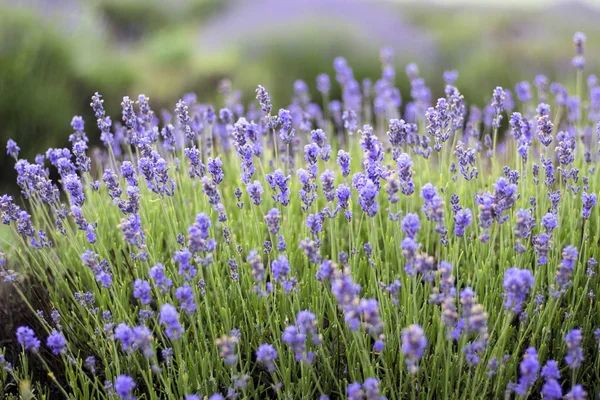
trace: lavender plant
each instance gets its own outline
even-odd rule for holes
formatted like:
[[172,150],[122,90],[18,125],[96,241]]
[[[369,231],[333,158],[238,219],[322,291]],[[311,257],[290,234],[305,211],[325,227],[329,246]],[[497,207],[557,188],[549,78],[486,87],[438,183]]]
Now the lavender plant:
[[[22,357],[10,361],[0,352],[0,394],[15,394],[7,383],[32,382],[37,393],[76,399],[325,398],[374,399],[500,398],[504,396],[582,399],[600,393],[600,308],[595,300],[599,284],[596,268],[600,253],[600,214],[596,206],[600,179],[600,114],[594,105],[599,86],[592,74],[583,86],[585,35],[575,34],[575,86],[571,90],[540,75],[515,87],[516,105],[510,90],[496,86],[483,109],[468,106],[459,91],[457,71],[444,72],[445,97],[435,100],[415,64],[405,67],[412,89],[402,103],[390,49],[382,51],[382,77],[360,83],[343,57],[333,61],[342,99],[329,99],[333,79],[323,73],[316,78],[317,95],[302,81],[295,82],[292,102],[276,112],[267,88],[258,85],[255,102],[243,104],[239,94],[226,86],[222,106],[201,105],[195,95],[184,95],[171,112],[154,113],[148,96],[124,97],[120,124],[106,115],[101,94],[95,93],[91,102],[103,147],[91,154],[82,117],[72,119],[71,148],[51,149],[32,162],[19,158],[19,145],[10,139],[6,155],[13,157],[25,206],[6,194],[0,198],[3,223],[11,226],[10,247],[0,259],[0,277],[24,295],[30,281],[40,286],[49,300],[46,310],[31,309],[37,329],[21,325],[14,334]],[[42,365],[49,378],[33,375],[30,364]]]

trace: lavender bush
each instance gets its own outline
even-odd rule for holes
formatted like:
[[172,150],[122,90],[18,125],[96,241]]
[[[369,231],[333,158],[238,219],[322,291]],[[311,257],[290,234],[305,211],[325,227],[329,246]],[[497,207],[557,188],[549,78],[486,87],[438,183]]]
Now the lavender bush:
[[[32,162],[18,158],[19,144],[9,140],[6,153],[13,158],[27,209],[8,195],[1,197],[2,219],[14,231],[10,250],[2,258],[1,276],[24,295],[28,279],[40,283],[50,302],[47,312],[32,309],[40,329],[20,326],[14,334],[22,352],[19,361],[0,356],[1,394],[16,395],[10,384],[32,382],[34,393],[72,399],[329,398],[371,399],[532,397],[581,399],[600,393],[600,308],[597,304],[600,219],[598,211],[600,87],[594,74],[583,80],[585,35],[575,34],[574,89],[552,82],[542,75],[517,85],[514,92],[497,86],[485,107],[468,106],[459,91],[457,71],[445,72],[445,97],[435,100],[414,63],[405,68],[412,90],[402,103],[390,50],[381,50],[382,77],[358,82],[344,58],[333,61],[342,99],[330,99],[331,78],[323,74],[316,79],[317,95],[303,81],[294,82],[295,96],[285,110],[273,105],[267,89],[258,85],[255,102],[244,105],[238,92],[225,84],[222,108],[198,103],[194,94],[185,95],[170,112],[153,113],[147,96],[123,97],[121,123],[106,116],[101,95],[96,92],[91,103],[104,148],[90,151],[82,118],[72,118],[71,148],[50,149]],[[47,369],[48,379],[31,373],[33,363]]]

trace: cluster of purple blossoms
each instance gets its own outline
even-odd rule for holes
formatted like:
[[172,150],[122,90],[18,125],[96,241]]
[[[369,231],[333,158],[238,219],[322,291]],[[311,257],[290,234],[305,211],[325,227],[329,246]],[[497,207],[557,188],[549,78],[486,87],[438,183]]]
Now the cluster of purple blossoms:
[[180,339],[184,331],[179,321],[179,315],[176,309],[173,305],[167,304],[163,304],[160,310],[159,323],[165,326],[165,334],[168,338],[172,340],[176,340]]
[[133,286],[133,297],[139,300],[141,304],[146,305],[150,304],[152,300],[151,293],[152,288],[149,282],[138,278],[134,281]]
[[134,327],[133,328],[123,322],[114,329],[114,339],[120,341],[122,349],[130,354],[138,350],[140,350],[146,358],[151,358],[154,354],[152,343],[152,331],[147,327],[142,325]]
[[379,188],[372,180],[362,173],[358,173],[353,176],[353,187],[358,191],[358,202],[363,212],[369,217],[374,217],[379,210],[379,204],[377,200],[379,192]]
[[567,346],[567,354],[565,357],[565,361],[570,368],[575,369],[581,366],[584,359],[583,353],[581,345],[583,340],[582,329],[574,329],[566,334],[564,338],[565,342]]
[[193,290],[188,284],[184,284],[184,285],[176,289],[175,293],[175,297],[181,304],[181,309],[185,311],[186,313],[190,315],[194,313],[197,307],[196,303],[195,303]]
[[225,364],[229,366],[233,366],[237,361],[238,357],[235,353],[235,349],[240,340],[240,336],[239,331],[235,330],[231,330],[230,335],[224,335],[217,339],[216,340],[216,345],[219,350],[219,354],[224,360]]
[[16,160],[18,159],[18,155],[20,150],[20,148],[17,144],[13,139],[9,139],[7,142],[6,148],[7,152],[6,154],[12,157]]
[[460,236],[464,236],[465,232],[465,229],[471,225],[473,216],[471,210],[467,208],[461,208],[454,216],[455,227],[454,230],[455,235]]
[[350,166],[351,158],[349,153],[344,151],[345,150],[339,150],[338,153],[337,160],[336,160],[340,167],[341,168],[342,176],[347,177],[350,173]]
[[526,248],[521,241],[525,240],[530,238],[533,230],[536,226],[535,219],[532,215],[530,210],[524,209],[519,209],[516,213],[516,221],[514,231],[515,235],[519,240],[515,246],[515,251],[520,254],[524,253],[526,250]]
[[285,255],[280,254],[277,259],[272,261],[271,265],[271,269],[273,276],[273,280],[276,282],[281,282],[282,285],[286,294],[290,293],[294,289],[296,285],[296,278],[293,277],[288,279],[290,268],[289,261]]
[[429,107],[426,112],[427,128],[427,133],[435,139],[434,149],[439,152],[442,148],[444,142],[448,140],[450,136],[450,127],[451,121],[450,110],[450,106],[445,98],[439,98],[435,107]]
[[141,222],[141,218],[139,214],[133,214],[128,216],[122,220],[120,226],[124,237],[127,243],[140,249],[145,249],[145,235],[142,229]]
[[271,99],[269,94],[266,89],[259,84],[255,92],[256,92],[256,98],[260,105],[265,118],[270,118],[272,109]]
[[87,250],[82,254],[81,258],[84,263],[94,274],[97,280],[104,288],[108,288],[112,286],[112,274],[107,260],[100,260],[100,258],[97,254],[90,250]]
[[36,337],[34,331],[30,327],[24,326],[20,326],[22,327],[17,328],[16,335],[18,343],[23,346],[24,350],[29,350],[33,352],[37,352],[41,344],[40,340]]
[[519,196],[517,184],[511,182],[504,177],[499,177],[494,186],[493,208],[494,216],[500,224],[504,223],[509,217],[505,212],[511,209],[514,204],[519,198]]
[[419,371],[419,367],[418,363],[423,356],[428,344],[423,329],[418,325],[412,325],[402,331],[402,347],[401,347],[409,373],[415,374]]
[[271,174],[267,174],[266,177],[267,182],[273,191],[275,191],[278,193],[272,195],[273,200],[279,203],[285,207],[289,204],[290,200],[290,196],[291,190],[287,187],[290,180],[290,176],[286,176],[281,169],[277,169]]
[[548,360],[544,366],[541,371],[541,375],[545,381],[542,387],[541,392],[545,399],[554,400],[559,400],[563,398],[562,389],[558,381],[560,378],[560,372],[556,362],[553,360]]
[[380,383],[378,379],[374,378],[367,378],[362,385],[359,382],[355,382],[348,385],[346,389],[346,393],[347,399],[352,400],[386,400],[387,398],[381,395],[380,387]]
[[46,343],[48,347],[52,350],[53,354],[57,355],[62,354],[66,352],[66,345],[67,343],[65,338],[62,333],[56,330],[53,330],[48,337]]
[[558,290],[551,293],[553,296],[558,297],[560,294],[565,292],[572,283],[572,275],[576,265],[578,258],[579,253],[576,247],[569,245],[564,248],[562,252],[562,260],[558,268],[555,279],[556,285],[558,286]]
[[397,165],[399,181],[402,193],[407,196],[414,193],[413,174],[412,168],[413,164],[411,157],[405,153],[401,153],[397,158]]
[[306,342],[309,337],[314,345],[320,345],[322,342],[322,336],[317,332],[318,323],[315,314],[307,310],[299,312],[296,317],[296,324],[286,327],[282,335],[282,341],[286,343],[294,353],[296,361],[302,361],[311,364],[314,358],[314,353],[311,351],[307,351],[307,347]]
[[587,219],[589,219],[591,214],[591,209],[595,206],[597,205],[597,197],[596,193],[593,193],[589,194],[586,192],[584,192],[581,197],[581,199],[583,203],[582,214],[582,218]]
[[193,280],[197,273],[197,270],[193,263],[194,259],[192,253],[186,248],[185,248],[176,252],[173,257],[173,261],[179,264],[179,275],[182,275],[187,282]]
[[505,301],[504,306],[507,309],[517,314],[521,313],[523,309],[523,304],[531,290],[534,283],[534,278],[532,272],[526,269],[519,269],[514,267],[507,270],[504,276],[503,284]]
[[532,238],[532,242],[534,246],[534,250],[536,255],[538,256],[537,261],[537,265],[545,265],[547,262],[547,256],[551,249],[551,236],[545,233],[540,233],[542,234],[537,235]]
[[586,36],[581,32],[576,32],[573,38],[575,49],[576,55],[572,59],[571,63],[576,69],[581,70],[585,67],[584,48],[584,44],[586,40]]
[[271,234],[277,235],[280,229],[281,215],[280,211],[276,208],[271,208],[268,212],[264,217],[264,219],[267,225],[268,229]]
[[460,296],[460,302],[462,306],[462,317],[457,322],[452,333],[454,339],[461,333],[465,335],[475,335],[475,339],[471,342],[465,345],[462,350],[465,354],[468,365],[474,365],[478,363],[487,346],[488,333],[487,318],[487,314],[484,310],[482,305],[477,303],[474,292],[469,286],[461,291]]
[[517,384],[512,384],[515,386],[510,386],[508,387],[514,389],[515,393],[520,396],[526,396],[531,388],[535,383],[537,381],[540,369],[540,365],[538,359],[538,355],[536,349],[530,346],[526,351],[519,367],[520,376]]
[[435,231],[441,234],[441,242],[444,246],[448,244],[447,235],[447,230],[444,225],[444,211],[443,209],[444,203],[442,199],[439,195],[436,188],[430,183],[426,183],[421,189],[421,196],[424,200],[424,204],[422,207],[422,211],[426,214],[427,219],[436,223]]
[[550,108],[546,103],[541,103],[537,109],[538,114],[537,119],[537,123],[536,132],[539,140],[541,144],[548,148],[553,139],[553,124],[551,120],[550,112]]
[[257,361],[261,364],[266,367],[269,372],[274,372],[276,369],[274,361],[278,358],[278,354],[274,347],[270,344],[265,343],[260,345],[256,351],[256,355]]
[[198,260],[203,267],[206,267],[212,263],[212,253],[216,247],[216,243],[215,239],[210,237],[210,230],[212,223],[208,215],[204,213],[199,213],[196,217],[196,222],[188,228],[188,247],[190,251],[198,256]]
[[150,278],[154,281],[154,285],[163,293],[166,293],[173,284],[172,280],[165,275],[165,267],[161,263],[157,263],[157,264],[149,269],[149,274]]

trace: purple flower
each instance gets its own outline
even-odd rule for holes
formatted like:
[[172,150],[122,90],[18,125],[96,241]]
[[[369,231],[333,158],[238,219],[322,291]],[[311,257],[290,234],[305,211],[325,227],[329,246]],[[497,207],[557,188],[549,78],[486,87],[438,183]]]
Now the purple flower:
[[82,207],[85,200],[82,184],[80,179],[78,175],[74,174],[69,174],[64,177],[63,184],[65,188],[69,193],[71,199],[71,203],[79,207]]
[[410,239],[415,239],[418,232],[420,228],[420,220],[417,214],[411,213],[407,213],[403,218],[401,224],[402,230]]
[[197,306],[194,300],[194,295],[193,290],[188,284],[184,284],[183,286],[176,289],[175,296],[177,300],[181,302],[181,309],[185,311],[189,315],[193,314]]
[[179,274],[184,276],[184,280],[191,280],[197,275],[197,270],[192,263],[193,258],[191,253],[186,247],[184,249],[177,251],[173,257],[173,261],[179,263]]
[[216,344],[219,350],[219,354],[224,360],[226,365],[233,366],[236,362],[238,357],[235,353],[235,347],[239,342],[240,336],[235,334],[235,329],[230,336],[224,335],[216,340]]
[[451,85],[453,85],[457,79],[458,79],[459,75],[458,71],[454,70],[443,71],[443,78],[446,84]]
[[424,200],[424,204],[422,210],[425,214],[428,220],[434,221],[436,224],[436,231],[442,235],[442,244],[446,241],[446,236],[447,232],[444,226],[444,216],[443,201],[439,195],[436,188],[430,183],[426,183],[421,190],[421,196]]
[[596,193],[594,193],[588,194],[588,193],[584,191],[581,198],[583,203],[582,214],[582,218],[587,219],[589,219],[591,213],[591,209],[595,206],[597,205],[597,197]]
[[587,398],[587,393],[583,387],[582,385],[577,384],[572,387],[571,391],[570,391],[565,395],[565,399],[568,400],[586,400]]
[[183,328],[179,321],[179,315],[175,307],[169,304],[163,304],[160,310],[159,323],[166,326],[165,333],[167,337],[173,340],[177,340],[180,339],[183,332]]
[[317,86],[317,90],[326,97],[328,95],[331,88],[331,84],[329,76],[326,74],[321,74],[316,77]]
[[411,157],[407,153],[402,153],[398,156],[397,161],[398,175],[403,195],[411,195],[414,191],[414,185],[412,180],[413,172],[412,168],[413,164]]
[[532,101],[531,86],[529,82],[527,81],[523,81],[518,83],[515,85],[515,92],[519,101],[524,103],[528,103]]
[[126,375],[120,375],[115,379],[114,389],[119,398],[123,400],[134,400],[132,393],[136,386],[135,381],[130,377]]
[[380,382],[375,378],[366,378],[363,384],[363,391],[365,392],[366,400],[386,400],[387,397],[381,396],[379,385],[380,387]]
[[569,245],[564,248],[562,252],[562,260],[559,266],[555,279],[556,283],[560,289],[558,293],[555,294],[555,296],[566,291],[568,287],[572,285],[572,276],[578,257],[579,252],[575,246]]
[[550,235],[551,235],[554,230],[558,227],[558,219],[557,215],[550,212],[549,212],[542,217],[541,225],[543,226],[546,232]]
[[541,393],[545,399],[554,400],[558,400],[562,399],[562,389],[558,381],[560,378],[560,373],[557,365],[554,360],[548,360],[544,367],[543,367],[541,371],[541,375],[545,380],[545,382],[541,389]]
[[504,104],[506,93],[501,87],[496,87],[493,92],[491,105],[494,110],[494,117],[492,125],[495,129],[499,128],[500,122],[502,119],[502,115],[501,115],[504,110]]
[[332,279],[336,270],[336,267],[334,263],[330,260],[323,260],[316,274],[316,279],[320,281],[323,281],[327,279]]
[[390,142],[394,148],[396,153],[400,151],[397,147],[404,145],[407,141],[410,129],[404,120],[392,119],[389,122],[389,129],[387,133],[389,137]]
[[427,133],[436,139],[434,149],[438,151],[442,150],[443,143],[449,139],[450,135],[450,126],[451,118],[449,112],[450,111],[448,101],[444,98],[439,98],[435,107],[429,107],[426,112],[427,128]]
[[518,383],[515,388],[515,392],[520,396],[526,396],[529,390],[538,378],[540,366],[536,349],[530,346],[526,351],[524,355],[519,368],[520,372],[520,375]]
[[270,344],[264,343],[266,344],[261,344],[258,348],[256,352],[256,357],[258,362],[265,366],[269,372],[274,372],[276,368],[274,362],[278,357],[277,352],[274,347]]
[[454,153],[457,157],[459,169],[465,180],[469,181],[478,177],[478,171],[475,166],[476,162],[476,150],[472,148],[464,149],[460,141],[455,148]]
[[133,294],[134,298],[139,299],[142,304],[147,305],[152,301],[151,292],[151,287],[148,281],[143,280],[139,279],[134,280],[134,285]]
[[538,257],[537,261],[538,265],[545,265],[547,262],[547,256],[550,250],[551,246],[551,237],[545,233],[541,233],[541,234],[534,236],[532,240],[534,245],[534,251]]
[[6,146],[7,152],[7,154],[16,159],[18,158],[18,154],[20,150],[20,148],[14,140],[10,139],[9,139]]
[[224,176],[222,167],[223,163],[219,157],[213,158],[209,158],[207,164],[207,168],[208,172],[212,175],[212,180],[214,184],[219,185],[223,180]]
[[342,119],[344,122],[344,127],[347,131],[351,133],[351,134],[357,130],[358,118],[356,113],[354,110],[350,109],[351,110],[345,110],[342,115]]
[[193,147],[189,148],[185,148],[184,153],[186,158],[190,160],[190,164],[189,175],[190,178],[203,177],[205,174],[205,167],[201,160],[201,153],[199,149],[194,145]]
[[346,396],[348,400],[363,400],[364,398],[364,391],[362,390],[362,386],[359,382],[355,382],[348,385],[346,391]]
[[493,209],[497,221],[501,224],[506,221],[509,217],[508,215],[504,215],[504,212],[510,210],[519,197],[518,188],[516,184],[512,183],[504,177],[499,177],[494,186],[494,200]]
[[576,54],[583,54],[584,52],[584,44],[586,41],[586,36],[584,33],[580,32],[576,32],[573,37],[573,40]]
[[565,335],[564,339],[567,346],[567,354],[565,357],[565,362],[568,364],[570,368],[575,369],[579,367],[583,363],[584,358],[581,345],[583,340],[582,329],[574,329]]
[[343,150],[339,150],[338,153],[337,159],[337,163],[339,164],[342,171],[342,175],[345,177],[349,175],[350,173],[350,163],[351,159],[350,154],[346,152]]
[[252,200],[253,204],[258,206],[262,202],[262,198],[261,197],[264,191],[259,181],[256,180],[252,183],[247,185],[247,191],[250,196]]
[[535,226],[535,220],[532,216],[530,211],[526,209],[519,209],[516,213],[517,220],[515,226],[515,236],[519,238],[524,239],[531,237],[531,232]]
[[61,332],[56,331],[58,330],[53,330],[47,339],[47,345],[52,351],[56,355],[64,353],[66,350],[66,340]]
[[41,343],[39,339],[35,335],[34,331],[30,328],[26,326],[22,326],[17,329],[16,334],[18,343],[22,345],[25,350],[30,350],[33,352],[37,352],[39,348]]
[[320,178],[322,185],[323,190],[325,197],[328,202],[332,202],[335,198],[335,186],[334,182],[335,176],[334,171],[327,169],[321,174]]
[[491,193],[487,192],[483,194],[476,196],[476,203],[479,209],[479,224],[483,231],[479,239],[484,243],[488,241],[490,237],[489,234],[489,229],[492,225],[494,221],[494,199]]
[[272,195],[273,199],[283,205],[284,207],[288,205],[290,201],[290,190],[288,187],[288,182],[290,181],[290,177],[285,175],[281,169],[277,169],[271,174],[266,174],[266,179],[271,189],[280,192],[276,195]]
[[374,217],[377,213],[379,209],[379,205],[377,201],[377,197],[379,193],[378,188],[373,182],[372,180],[367,178],[367,180],[365,184],[358,187],[354,185],[358,192],[358,199],[362,210],[370,217]]
[[310,230],[314,237],[317,237],[320,232],[322,232],[323,228],[324,219],[321,213],[316,213],[318,214],[311,214],[307,216],[306,221],[306,225]]
[[318,323],[314,314],[306,309],[298,313],[296,317],[296,325],[293,325],[286,327],[282,335],[282,341],[289,345],[295,355],[296,360],[305,362],[311,364],[314,356],[314,355],[311,351],[307,351],[306,341],[309,335],[313,344],[318,345],[321,343],[322,339],[317,330]]
[[463,236],[465,228],[471,225],[472,219],[472,213],[470,209],[461,209],[456,213],[454,217],[455,227],[454,231],[457,236]]
[[427,341],[422,328],[418,325],[412,325],[402,331],[402,351],[405,357],[405,362],[407,366],[409,373],[416,374],[419,369],[418,362],[422,357],[427,346]]
[[524,301],[533,287],[534,279],[532,272],[526,269],[513,268],[508,269],[505,274],[503,283],[505,302],[504,307],[509,310],[517,314],[519,314],[522,310],[522,306]]
[[274,235],[278,234],[280,228],[281,214],[278,208],[272,208],[272,209],[268,211],[267,215],[264,216],[264,219],[267,224],[270,233],[274,234]]
[[549,106],[543,103],[538,106],[538,112],[536,132],[540,141],[545,147],[549,146],[553,139],[552,133],[553,131],[553,124],[551,120],[551,116],[549,114]]
[[246,261],[251,265],[252,269],[252,274],[254,278],[255,282],[259,283],[265,280],[265,270],[264,266],[262,262],[262,258],[256,250],[251,250],[248,255]]
[[277,259],[272,261],[271,265],[271,269],[273,274],[273,279],[276,281],[281,281],[285,279],[288,275],[290,270],[289,262],[286,255],[280,254]]
[[261,109],[265,117],[270,117],[272,109],[271,100],[270,96],[266,89],[262,85],[258,85],[256,92],[256,97],[261,107]]
[[210,230],[212,223],[207,214],[200,212],[202,213],[197,214],[195,223],[188,228],[188,245],[191,252],[196,253],[204,253],[204,257],[200,259],[200,263],[205,267],[212,262],[212,258],[211,253],[216,249],[216,241],[212,238],[210,238]]

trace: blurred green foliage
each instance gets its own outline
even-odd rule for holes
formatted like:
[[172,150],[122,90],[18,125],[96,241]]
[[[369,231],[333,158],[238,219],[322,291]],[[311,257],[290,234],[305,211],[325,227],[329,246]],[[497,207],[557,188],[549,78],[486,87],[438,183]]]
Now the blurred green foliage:
[[[358,35],[349,35],[353,28],[313,29],[312,25],[288,27],[266,34],[258,40],[254,37],[231,41],[220,47],[209,49],[199,43],[201,28],[236,5],[234,1],[202,0],[96,0],[79,3],[78,14],[65,18],[69,10],[47,15],[33,9],[5,5],[0,7],[0,144],[12,137],[19,143],[24,157],[31,158],[48,148],[64,145],[71,130],[69,125],[72,115],[83,115],[91,138],[97,140],[94,118],[89,107],[89,98],[96,91],[103,93],[107,110],[114,119],[119,117],[121,96],[143,93],[151,97],[154,110],[171,109],[182,93],[195,91],[202,101],[215,101],[217,83],[224,78],[230,78],[235,88],[242,89],[247,102],[253,98],[253,90],[259,82],[268,88],[277,108],[286,106],[295,79],[303,79],[314,89],[314,79],[320,72],[333,73],[332,62],[336,55],[346,56],[358,79],[369,77],[375,80],[380,74],[378,48]],[[496,85],[512,88],[521,79],[532,80],[536,73],[545,73],[551,78],[566,78],[572,53],[571,36],[576,29],[586,31],[590,48],[600,42],[600,29],[594,21],[597,15],[584,9],[525,11],[456,7],[433,9],[429,6],[405,5],[396,9],[406,22],[431,35],[437,49],[433,61],[419,67],[435,97],[443,93],[441,74],[444,69],[457,69],[461,76],[457,83],[468,102],[483,105]],[[397,82],[406,103],[410,89],[404,75],[404,66],[418,56],[418,48],[415,54],[397,54]],[[14,181],[12,162],[3,155],[0,159],[2,189],[7,192]],[[598,68],[597,52],[588,57],[588,72]]]

